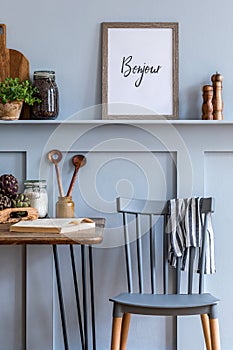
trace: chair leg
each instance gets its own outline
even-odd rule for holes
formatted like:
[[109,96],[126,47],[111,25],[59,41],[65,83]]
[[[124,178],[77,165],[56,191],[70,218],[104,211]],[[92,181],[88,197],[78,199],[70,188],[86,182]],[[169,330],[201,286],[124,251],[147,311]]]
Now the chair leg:
[[211,336],[212,346],[212,350],[221,350],[220,343],[219,327],[218,320],[217,318],[210,318],[210,328]]
[[121,333],[122,317],[113,317],[112,330],[111,348],[111,350],[120,350]]
[[208,314],[202,314],[201,317],[202,326],[205,340],[206,348],[206,350],[212,350],[211,342],[210,327],[209,318]]
[[127,341],[129,328],[130,324],[131,315],[129,313],[125,313],[123,316],[122,326],[121,335],[120,350],[126,350]]

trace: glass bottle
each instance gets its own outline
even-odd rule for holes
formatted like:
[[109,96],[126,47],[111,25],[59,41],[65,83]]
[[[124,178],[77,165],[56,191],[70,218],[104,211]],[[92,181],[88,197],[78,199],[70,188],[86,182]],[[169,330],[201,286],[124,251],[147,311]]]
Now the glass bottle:
[[71,196],[65,196],[63,197],[58,197],[58,201],[56,203],[56,218],[73,218],[74,216],[74,203]]
[[35,71],[33,75],[34,82],[34,86],[38,88],[39,91],[38,96],[41,100],[41,103],[35,103],[32,107],[32,119],[46,120],[49,119],[56,119],[58,115],[59,111],[59,96],[58,89],[57,85],[55,81],[55,71]]
[[38,210],[38,214],[39,218],[43,218],[47,216],[48,212],[48,202],[47,185],[46,180],[27,180],[23,183],[25,187],[24,192],[27,196],[29,198],[31,207],[35,208]]

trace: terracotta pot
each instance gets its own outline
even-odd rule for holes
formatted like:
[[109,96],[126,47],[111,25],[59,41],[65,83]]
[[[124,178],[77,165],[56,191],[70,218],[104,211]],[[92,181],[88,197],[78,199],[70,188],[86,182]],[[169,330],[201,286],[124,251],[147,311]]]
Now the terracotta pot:
[[8,102],[5,104],[0,103],[0,120],[15,120],[19,119],[20,114],[22,109],[23,103],[22,101],[11,101],[13,102]]

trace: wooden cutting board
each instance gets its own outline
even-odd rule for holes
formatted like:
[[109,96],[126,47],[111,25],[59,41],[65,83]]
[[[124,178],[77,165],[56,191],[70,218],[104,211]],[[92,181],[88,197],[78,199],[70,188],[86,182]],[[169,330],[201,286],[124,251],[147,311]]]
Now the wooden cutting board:
[[[17,76],[21,80],[25,80],[30,78],[30,74],[29,63],[28,59],[20,52],[16,50],[6,48],[6,24],[0,24],[0,81],[4,81],[8,77],[16,78]],[[20,119],[29,119],[30,112],[28,106],[24,106],[21,114]]]

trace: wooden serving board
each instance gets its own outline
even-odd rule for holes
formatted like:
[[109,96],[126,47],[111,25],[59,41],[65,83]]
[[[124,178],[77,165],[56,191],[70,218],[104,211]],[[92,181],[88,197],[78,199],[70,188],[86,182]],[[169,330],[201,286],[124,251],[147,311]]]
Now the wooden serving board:
[[[8,77],[16,78],[17,77],[22,81],[30,78],[29,62],[27,58],[20,52],[16,50],[6,48],[6,24],[0,24],[0,81],[4,81]],[[21,113],[20,119],[29,119],[30,111],[28,106],[24,106],[24,107]]]

